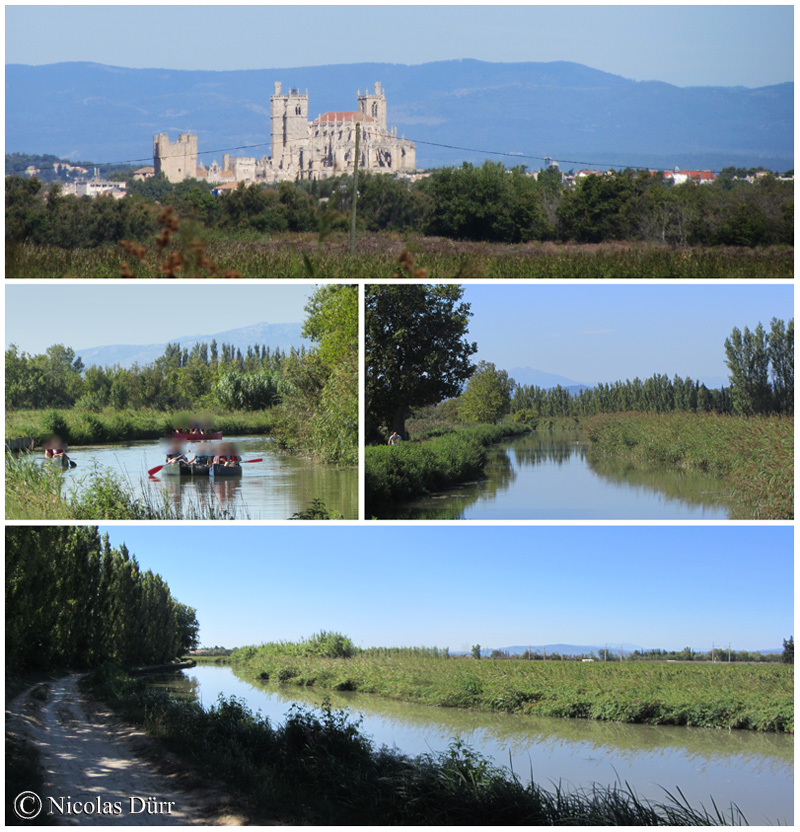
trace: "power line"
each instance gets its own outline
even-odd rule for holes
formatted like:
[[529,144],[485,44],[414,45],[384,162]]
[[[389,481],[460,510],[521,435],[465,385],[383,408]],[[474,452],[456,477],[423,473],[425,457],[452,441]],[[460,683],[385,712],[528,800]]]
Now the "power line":
[[[563,164],[582,165],[606,169],[623,167],[627,169],[638,170],[659,169],[644,166],[632,165],[624,165],[557,158],[552,156],[542,156],[527,154],[471,148],[410,138],[406,140],[416,144],[455,150],[465,152],[507,157],[517,159],[528,159],[540,161],[546,161],[553,159]],[[227,153],[238,150],[244,150],[270,146],[271,142],[266,142],[196,152],[198,156],[220,153]],[[153,161],[153,156],[112,162],[92,162],[87,164],[97,167],[107,167],[127,165]],[[164,155],[165,159],[182,157],[183,153]],[[64,164],[64,162],[52,163],[53,167],[57,164]],[[387,131],[386,138],[392,138]],[[26,170],[20,167],[16,172]]]
[[[419,140],[411,139],[417,144],[422,144],[469,152],[480,153],[488,155],[493,155],[506,156],[521,159],[533,159],[546,161],[554,157],[548,156],[540,156],[530,155],[500,151],[494,151],[462,147]],[[555,160],[567,164],[588,165],[606,168],[621,167],[613,164],[564,159],[559,158]],[[641,166],[631,165],[625,165],[626,168],[637,170],[649,170],[650,168]]]

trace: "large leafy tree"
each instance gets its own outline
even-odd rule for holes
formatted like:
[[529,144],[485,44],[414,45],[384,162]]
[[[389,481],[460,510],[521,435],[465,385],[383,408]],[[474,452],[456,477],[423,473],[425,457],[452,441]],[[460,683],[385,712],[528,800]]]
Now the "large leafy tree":
[[318,289],[305,307],[307,315],[303,330],[305,336],[316,342],[318,348],[303,356],[294,354],[284,364],[280,388],[282,403],[280,428],[281,442],[337,464],[354,464],[357,459],[358,429],[358,287],[353,285],[328,285]]
[[358,326],[358,298],[356,286],[330,284],[322,286],[316,290],[305,307],[307,316],[303,326],[303,335],[318,344],[318,352],[321,359],[327,364],[332,365],[357,350]]
[[497,370],[493,363],[481,361],[468,383],[459,405],[459,413],[462,419],[471,422],[494,423],[509,411],[511,404],[511,397],[515,383],[504,370]]
[[405,435],[405,421],[413,408],[434,404],[460,393],[463,384],[475,370],[469,357],[477,351],[477,345],[465,339],[471,314],[469,304],[462,301],[464,288],[456,285],[431,285],[398,284],[367,286],[365,298],[366,376],[365,381],[367,420],[374,427],[384,426]]

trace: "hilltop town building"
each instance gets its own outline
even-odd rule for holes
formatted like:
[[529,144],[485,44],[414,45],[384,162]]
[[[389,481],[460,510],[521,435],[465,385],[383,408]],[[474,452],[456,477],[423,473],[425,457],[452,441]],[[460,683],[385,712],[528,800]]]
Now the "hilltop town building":
[[308,90],[303,95],[295,88],[283,94],[280,82],[276,82],[270,102],[271,156],[258,159],[251,157],[234,157],[224,153],[221,169],[216,160],[208,167],[197,167],[197,136],[182,133],[176,143],[170,142],[166,133],[154,137],[154,165],[156,174],[163,172],[172,183],[195,176],[215,183],[256,182],[273,183],[283,181],[324,179],[353,171],[355,163],[356,125],[360,125],[358,168],[371,173],[410,173],[416,169],[415,143],[398,136],[396,128],[388,129],[386,97],[380,83],[375,83],[373,93],[357,91],[358,110],[327,112],[308,122]]

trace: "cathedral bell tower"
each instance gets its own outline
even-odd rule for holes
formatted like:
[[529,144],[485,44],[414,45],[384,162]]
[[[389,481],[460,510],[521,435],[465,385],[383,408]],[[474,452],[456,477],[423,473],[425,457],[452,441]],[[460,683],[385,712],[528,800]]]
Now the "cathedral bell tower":
[[387,127],[386,99],[379,81],[374,84],[374,93],[372,94],[366,91],[363,95],[358,90],[358,105],[359,111],[372,118],[377,121],[381,130],[385,132]]
[[308,92],[302,94],[296,89],[292,89],[289,93],[281,94],[281,82],[275,82],[274,93],[271,97],[271,158],[274,166],[285,168],[292,163],[292,148],[298,149],[300,145],[307,145],[309,136],[308,107]]

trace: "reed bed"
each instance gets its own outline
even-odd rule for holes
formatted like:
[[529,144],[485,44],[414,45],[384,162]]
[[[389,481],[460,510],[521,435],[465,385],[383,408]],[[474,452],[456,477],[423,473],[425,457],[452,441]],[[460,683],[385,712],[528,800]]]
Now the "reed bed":
[[664,464],[706,471],[722,478],[730,487],[734,500],[734,517],[750,519],[794,519],[793,440],[793,417],[779,416],[738,417],[725,415],[680,413],[664,414],[623,413],[599,415],[589,423],[587,430],[593,456],[623,458],[640,465]]
[[436,706],[471,708],[545,716],[606,720],[621,722],[677,725],[782,732],[793,732],[793,667],[786,665],[755,665],[704,663],[534,661],[428,657],[420,655],[362,655],[339,659],[281,654],[267,647],[235,650],[230,657],[231,664],[251,677],[296,685],[357,691]]
[[59,434],[64,441],[75,445],[102,444],[162,438],[179,428],[185,428],[196,420],[222,431],[225,436],[269,433],[274,428],[275,417],[272,411],[219,411],[215,410],[166,412],[152,409],[116,409],[108,407],[98,411],[90,411],[79,408],[42,410],[23,410],[6,412],[5,437],[33,437],[38,445],[54,434]]
[[[397,264],[405,251],[412,255],[415,267],[410,274],[423,274],[429,279],[505,278],[510,279],[609,278],[794,278],[793,247],[697,247],[685,248],[630,242],[590,244],[541,242],[515,244],[481,243],[394,233],[365,233],[358,236],[356,255],[349,255],[349,236],[334,231],[321,241],[316,233],[275,234],[240,240],[218,234],[210,235],[205,252],[223,271],[245,278],[375,279],[409,275]],[[120,248],[71,249],[23,244],[15,247],[13,259],[6,264],[8,278],[118,278],[123,276],[122,264],[131,258]],[[136,270],[136,277],[160,277],[162,254],[153,243],[146,244],[143,262]]]
[[5,483],[5,507],[7,519],[44,520],[217,520],[248,519],[240,508],[201,503],[176,506],[163,491],[157,494],[145,489],[143,498],[134,496],[130,485],[109,469],[96,468],[83,475],[81,482],[65,494],[62,485],[62,472],[27,455],[17,457],[6,452]]
[[385,747],[379,749],[360,732],[360,723],[327,705],[317,712],[294,705],[282,724],[275,725],[234,698],[221,698],[207,710],[194,701],[179,700],[106,668],[90,677],[91,689],[129,720],[140,724],[187,765],[217,782],[222,781],[237,795],[237,810],[246,814],[250,823],[282,823],[370,825],[710,825],[747,822],[735,806],[726,811],[691,807],[681,796],[656,803],[639,798],[630,788],[593,786],[568,792],[560,784],[549,791],[536,784],[523,785],[511,770],[499,768],[459,741],[453,741],[446,752],[410,757]]

